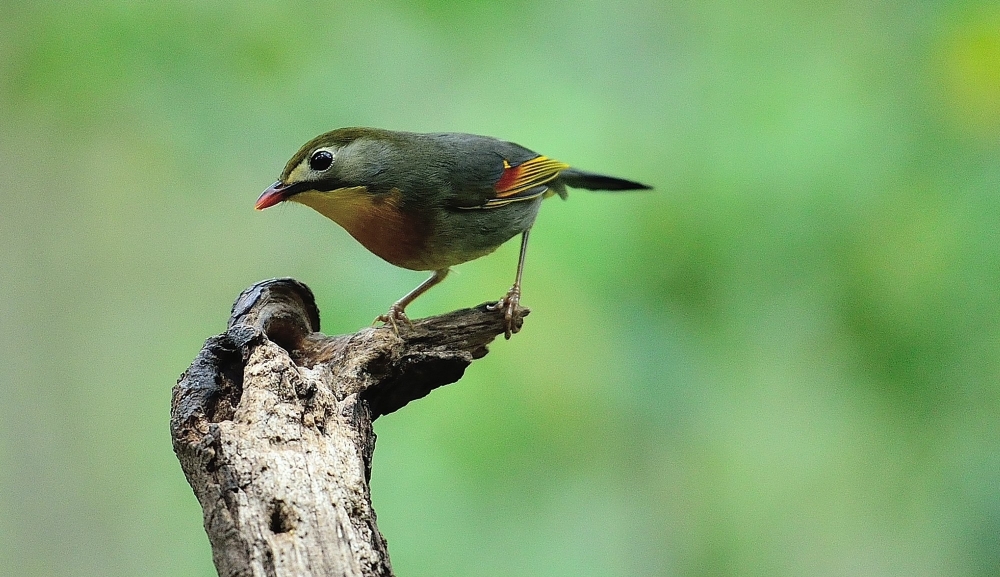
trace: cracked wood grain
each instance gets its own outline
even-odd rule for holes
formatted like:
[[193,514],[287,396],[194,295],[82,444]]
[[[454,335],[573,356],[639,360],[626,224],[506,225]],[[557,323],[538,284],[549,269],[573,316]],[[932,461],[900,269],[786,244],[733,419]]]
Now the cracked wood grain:
[[310,289],[293,279],[274,279],[257,283],[243,292],[234,304],[226,333],[209,338],[172,391],[170,430],[174,449],[185,475],[201,505],[217,571],[222,576],[392,576],[386,542],[377,527],[369,487],[375,438],[371,422],[444,385],[457,381],[472,361],[487,354],[487,345],[504,330],[501,314],[481,306],[416,321],[396,334],[390,327],[367,328],[351,335],[327,336],[319,332],[319,314]]

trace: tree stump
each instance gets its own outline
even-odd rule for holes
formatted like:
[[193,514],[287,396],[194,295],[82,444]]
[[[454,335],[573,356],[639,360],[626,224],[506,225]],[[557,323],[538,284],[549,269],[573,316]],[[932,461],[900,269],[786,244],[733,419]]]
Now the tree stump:
[[378,529],[368,487],[375,440],[372,424],[375,418],[394,411],[444,385],[457,381],[471,362],[487,354],[487,344],[504,331],[502,312],[487,310],[487,304],[413,322],[412,326],[367,328],[351,335],[327,336],[319,333],[319,313],[309,288],[293,279],[273,279],[255,284],[243,292],[234,304],[226,333],[211,337],[173,389],[170,428],[174,450],[201,506],[219,576],[392,576],[386,543]]

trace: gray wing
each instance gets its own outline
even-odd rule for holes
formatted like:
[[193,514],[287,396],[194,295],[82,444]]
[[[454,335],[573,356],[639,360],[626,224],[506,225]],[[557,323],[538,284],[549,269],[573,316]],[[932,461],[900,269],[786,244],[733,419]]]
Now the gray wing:
[[472,209],[498,207],[514,202],[533,199],[548,190],[544,184],[558,175],[558,171],[566,167],[517,144],[489,137],[455,133],[431,135],[447,150],[453,151],[445,171],[449,176],[449,193],[444,203],[450,208]]

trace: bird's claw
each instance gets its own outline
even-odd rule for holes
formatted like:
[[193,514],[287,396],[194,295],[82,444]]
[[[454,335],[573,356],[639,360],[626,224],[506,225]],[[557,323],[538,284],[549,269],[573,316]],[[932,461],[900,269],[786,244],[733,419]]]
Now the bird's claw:
[[510,339],[513,334],[519,332],[523,321],[523,314],[524,310],[519,306],[520,294],[520,287],[515,285],[507,293],[503,299],[492,305],[488,305],[487,309],[493,311],[502,310],[504,314],[505,339]]
[[398,323],[404,322],[411,328],[413,328],[413,323],[404,312],[404,308],[394,303],[387,312],[387,313],[380,315],[373,321],[373,324],[381,322],[385,325],[391,326],[394,332],[398,335],[399,333],[399,328]]

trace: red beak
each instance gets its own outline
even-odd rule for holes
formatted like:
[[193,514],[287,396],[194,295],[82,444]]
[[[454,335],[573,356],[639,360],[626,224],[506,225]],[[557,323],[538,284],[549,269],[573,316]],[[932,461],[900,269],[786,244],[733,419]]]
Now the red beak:
[[280,181],[278,181],[262,193],[256,202],[255,207],[256,210],[262,210],[277,204],[283,201],[287,198],[286,193],[288,186]]

